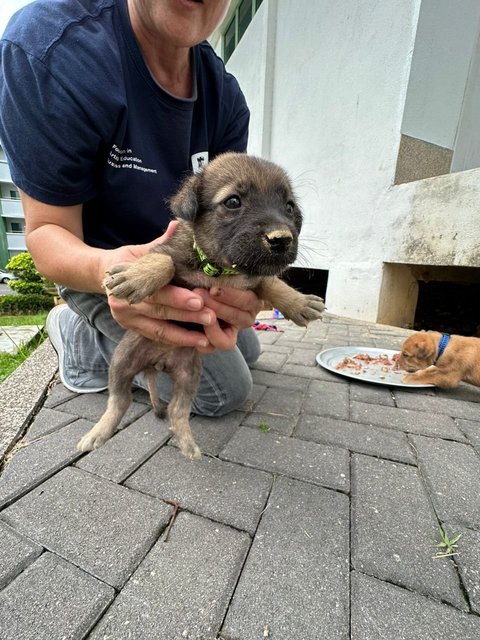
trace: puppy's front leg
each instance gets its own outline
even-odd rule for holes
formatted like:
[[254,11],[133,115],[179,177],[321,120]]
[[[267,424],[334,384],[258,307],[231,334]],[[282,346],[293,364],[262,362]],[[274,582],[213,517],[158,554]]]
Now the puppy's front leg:
[[157,252],[151,252],[130,263],[113,266],[107,273],[103,283],[109,293],[118,298],[125,299],[131,304],[140,302],[171,281],[175,272],[174,264],[170,256]]
[[275,308],[279,310],[286,318],[291,320],[298,325],[305,326],[310,322],[321,318],[325,307],[323,299],[314,295],[304,295],[295,290],[277,277],[265,277],[255,289],[255,291],[260,298],[270,303]]
[[412,373],[405,373],[402,378],[402,382],[406,384],[431,384],[443,388],[454,388],[458,386],[461,381],[461,373],[454,371],[445,372],[433,365],[429,367]]

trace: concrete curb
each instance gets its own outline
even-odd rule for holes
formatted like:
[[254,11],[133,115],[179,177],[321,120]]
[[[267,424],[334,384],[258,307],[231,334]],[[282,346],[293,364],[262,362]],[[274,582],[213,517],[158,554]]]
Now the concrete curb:
[[42,401],[49,385],[57,369],[57,354],[47,339],[37,350],[0,385],[0,462],[23,432]]

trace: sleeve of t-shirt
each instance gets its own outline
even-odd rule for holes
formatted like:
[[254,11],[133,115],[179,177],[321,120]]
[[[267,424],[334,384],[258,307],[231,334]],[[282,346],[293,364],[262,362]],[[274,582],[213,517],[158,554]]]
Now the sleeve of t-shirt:
[[225,119],[226,125],[215,150],[215,154],[229,151],[238,152],[246,152],[247,149],[250,114],[245,98],[236,80],[233,76],[229,76],[228,80],[231,85],[229,92],[231,96],[229,100],[225,100],[224,104],[228,109]]
[[95,170],[96,154],[101,141],[91,116],[76,97],[81,89],[77,78],[71,78],[69,86],[52,75],[43,62],[25,52],[22,48],[8,41],[1,41],[0,46],[0,139],[7,157],[13,181],[19,188],[32,197],[47,204],[67,206],[84,202],[95,195]]

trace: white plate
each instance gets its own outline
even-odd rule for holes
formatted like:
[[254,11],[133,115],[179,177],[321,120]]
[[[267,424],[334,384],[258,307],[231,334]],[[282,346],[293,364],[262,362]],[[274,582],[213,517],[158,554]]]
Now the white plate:
[[336,369],[337,365],[341,363],[346,357],[352,358],[358,354],[366,354],[373,357],[384,355],[391,359],[398,351],[361,346],[332,347],[317,354],[316,359],[317,363],[324,368],[334,373],[350,378],[367,382],[389,386],[395,386],[407,388],[430,387],[435,386],[430,384],[404,384],[401,379],[405,371],[399,369],[396,371],[383,371],[381,364],[362,364],[362,372],[356,373],[351,369]]

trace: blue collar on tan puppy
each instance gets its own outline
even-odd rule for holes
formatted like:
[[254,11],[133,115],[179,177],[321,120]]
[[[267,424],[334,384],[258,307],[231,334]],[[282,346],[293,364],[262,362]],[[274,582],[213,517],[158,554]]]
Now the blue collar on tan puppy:
[[196,251],[200,260],[200,267],[204,273],[208,276],[213,277],[217,277],[227,275],[239,275],[239,273],[236,269],[232,268],[225,267],[219,266],[209,262],[207,256],[203,251],[198,245],[195,239],[194,240],[193,247]]
[[436,358],[434,364],[435,364],[444,352],[447,346],[451,336],[449,334],[443,333],[442,332],[442,337],[440,341],[438,349]]

